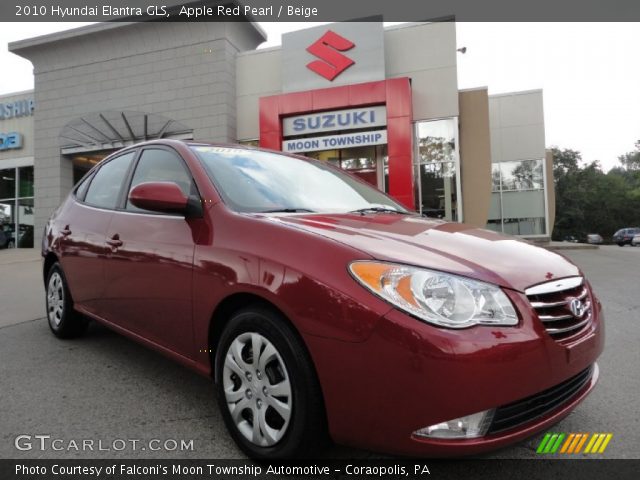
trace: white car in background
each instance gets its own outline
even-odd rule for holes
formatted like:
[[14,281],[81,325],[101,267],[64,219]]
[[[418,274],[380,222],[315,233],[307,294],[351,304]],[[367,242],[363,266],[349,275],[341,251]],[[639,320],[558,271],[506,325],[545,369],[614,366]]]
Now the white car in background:
[[631,245],[634,246],[640,246],[640,233],[639,233],[635,235],[634,236],[631,241]]
[[586,238],[588,244],[592,244],[599,245],[603,243],[603,239],[601,235],[600,235],[596,233],[594,234],[588,234]]

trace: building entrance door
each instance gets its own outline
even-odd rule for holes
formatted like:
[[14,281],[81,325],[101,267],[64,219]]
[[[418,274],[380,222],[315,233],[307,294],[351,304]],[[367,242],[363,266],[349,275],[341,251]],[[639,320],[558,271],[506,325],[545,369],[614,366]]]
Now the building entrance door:
[[320,160],[327,161],[359,177],[382,191],[387,191],[388,186],[387,145],[378,145],[376,146],[370,146],[320,151],[304,153],[303,155]]

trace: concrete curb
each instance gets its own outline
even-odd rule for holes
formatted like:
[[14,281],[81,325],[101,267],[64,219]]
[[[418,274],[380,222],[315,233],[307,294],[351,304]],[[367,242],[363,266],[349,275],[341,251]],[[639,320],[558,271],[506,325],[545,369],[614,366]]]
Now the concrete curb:
[[551,242],[547,243],[538,245],[549,250],[555,251],[568,250],[598,250],[599,246],[597,245],[580,243],[564,242]]

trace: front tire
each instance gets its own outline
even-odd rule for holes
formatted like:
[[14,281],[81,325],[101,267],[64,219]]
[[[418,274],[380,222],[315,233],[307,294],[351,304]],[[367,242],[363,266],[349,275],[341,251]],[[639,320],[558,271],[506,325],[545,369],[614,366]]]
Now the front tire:
[[323,402],[315,371],[301,341],[285,319],[270,309],[256,306],[246,308],[235,313],[224,330],[217,349],[215,362],[217,399],[227,428],[234,440],[244,453],[255,459],[279,459],[311,456],[311,452],[324,446],[326,438]]
[[59,263],[56,262],[52,265],[47,274],[46,287],[46,308],[48,323],[53,334],[60,338],[71,338],[76,337],[84,333],[88,325],[88,320],[73,309],[73,302],[67,284],[66,278]]

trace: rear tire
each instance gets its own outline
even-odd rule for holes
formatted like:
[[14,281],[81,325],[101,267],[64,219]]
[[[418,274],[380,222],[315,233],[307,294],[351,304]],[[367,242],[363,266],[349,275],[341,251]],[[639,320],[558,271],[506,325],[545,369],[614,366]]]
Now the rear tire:
[[252,459],[264,459],[309,458],[326,444],[326,425],[321,391],[310,359],[301,341],[285,319],[275,312],[260,305],[242,309],[233,315],[222,334],[216,352],[215,366],[217,399],[227,428],[239,448]]
[[59,263],[56,262],[52,265],[47,274],[47,278],[45,286],[46,290],[46,308],[48,323],[53,334],[60,338],[71,338],[79,336],[85,332],[88,325],[88,320],[73,309],[73,302],[68,287],[65,275]]

